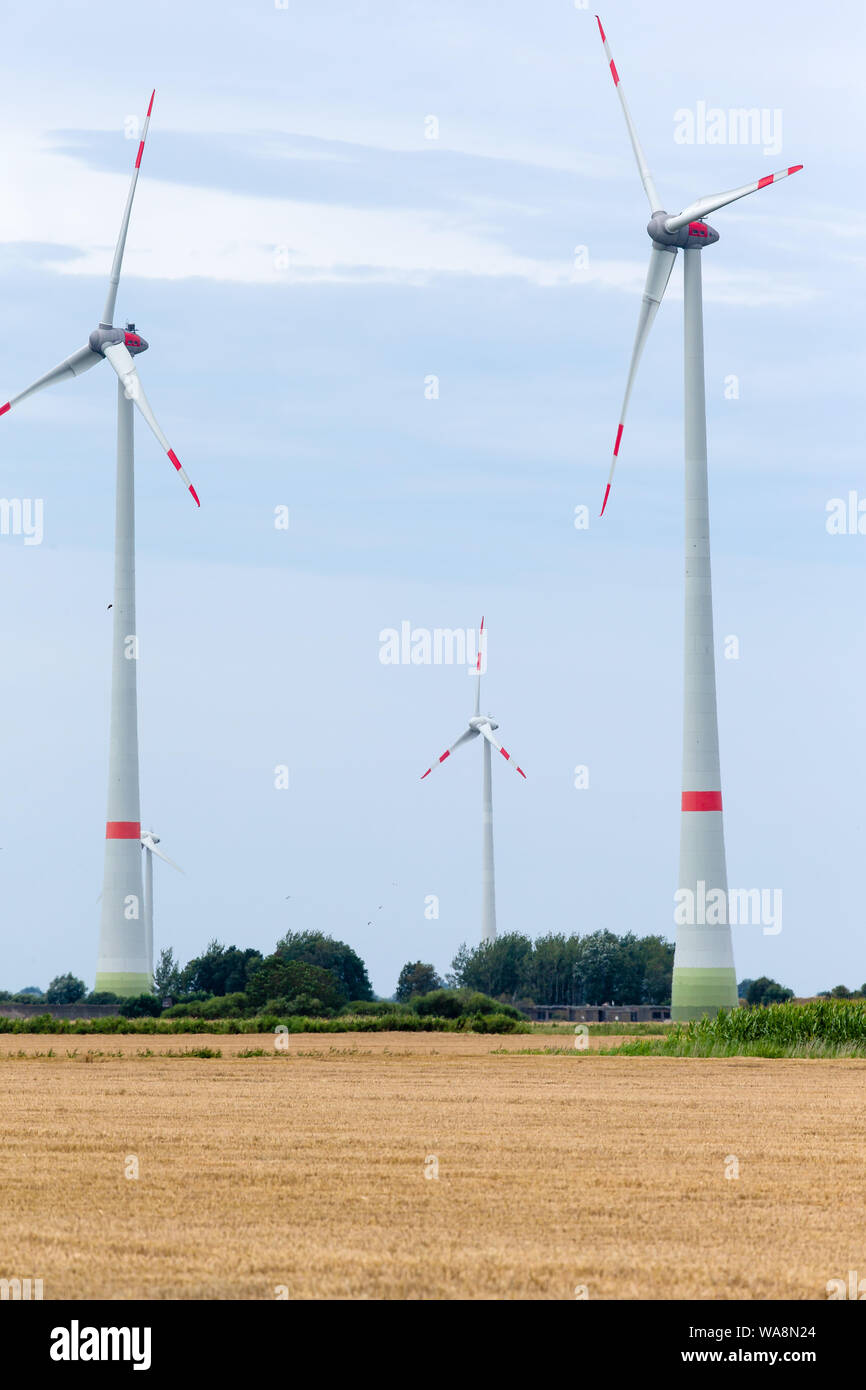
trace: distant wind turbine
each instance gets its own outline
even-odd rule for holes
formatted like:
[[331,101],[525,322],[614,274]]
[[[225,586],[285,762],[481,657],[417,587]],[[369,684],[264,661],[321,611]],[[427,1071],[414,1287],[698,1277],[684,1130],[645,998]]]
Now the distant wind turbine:
[[153,855],[157,856],[177,871],[183,874],[183,869],[158,848],[161,839],[152,831],[142,831],[140,839],[145,861],[143,896],[148,958],[153,960]]
[[480,714],[481,670],[481,635],[485,629],[483,616],[479,634],[479,647],[476,664],[476,683],[474,712],[465,731],[457,739],[422,776],[421,781],[429,775],[435,766],[441,766],[457,748],[481,736],[482,744],[482,942],[493,942],[496,938],[496,925],[492,801],[492,760],[491,749],[495,749],[507,761],[511,763],[522,779],[527,775],[512,759],[511,754],[493,738],[493,731],[500,726],[491,716]]

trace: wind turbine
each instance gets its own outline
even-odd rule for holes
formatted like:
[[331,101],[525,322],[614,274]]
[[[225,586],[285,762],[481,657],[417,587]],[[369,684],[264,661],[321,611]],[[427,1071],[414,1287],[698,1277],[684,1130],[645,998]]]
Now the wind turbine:
[[152,831],[141,831],[140,843],[144,853],[144,888],[143,895],[148,957],[153,961],[153,855],[157,856],[180,873],[185,872],[158,847],[161,838]]
[[480,704],[482,655],[481,644],[483,640],[484,622],[483,616],[479,633],[479,647],[476,664],[476,683],[474,712],[466,729],[456,740],[422,776],[423,781],[432,771],[434,766],[441,766],[457,748],[481,736],[482,746],[482,943],[496,940],[496,924],[492,809],[492,749],[496,749],[504,759],[512,764],[519,775],[525,779],[526,774],[512,759],[508,751],[493,738],[493,731],[500,726],[491,716],[480,714]]
[[127,997],[152,990],[152,948],[142,910],[141,840],[137,714],[137,673],[138,643],[135,610],[133,406],[139,410],[197,504],[198,496],[157,422],[141,386],[133,358],[149,347],[131,322],[122,330],[112,325],[130,216],[154,99],[153,93],[147,110],[111,268],[107,296],[99,324],[90,334],[86,344],[0,408],[0,417],[31,395],[62,380],[77,377],[107,359],[117,377],[117,454],[111,704],[109,754],[108,799],[100,936],[95,988]]
[[612,463],[601,510],[605,511],[622,438],[625,416],[639,360],[669,280],[678,248],[684,251],[685,574],[683,774],[678,904],[697,904],[692,922],[677,922],[671,1013],[673,1019],[689,1019],[737,1006],[737,995],[728,907],[718,736],[710,565],[701,263],[702,250],[718,241],[719,234],[702,220],[706,215],[801,170],[802,165],[794,165],[733,190],[701,197],[673,216],[663,209],[634,126],[601,20],[596,16],[610,70],[620,101],[651,214],[647,229],[652,246],[629,372],[614,445]]

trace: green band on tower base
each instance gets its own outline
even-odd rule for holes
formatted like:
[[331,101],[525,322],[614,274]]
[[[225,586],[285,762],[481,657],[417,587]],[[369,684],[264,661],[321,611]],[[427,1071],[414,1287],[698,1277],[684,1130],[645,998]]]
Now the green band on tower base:
[[735,971],[729,967],[713,968],[680,967],[673,970],[671,1017],[673,1021],[686,1021],[716,1014],[721,1009],[731,1009],[737,1007],[738,999]]
[[97,973],[95,983],[95,992],[111,992],[122,998],[136,997],[144,993],[151,993],[153,989],[153,983],[151,977],[146,973]]

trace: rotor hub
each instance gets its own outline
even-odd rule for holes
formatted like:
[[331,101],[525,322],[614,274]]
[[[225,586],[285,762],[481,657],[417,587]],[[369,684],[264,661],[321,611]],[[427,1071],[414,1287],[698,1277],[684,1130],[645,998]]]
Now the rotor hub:
[[654,244],[663,249],[677,248],[682,249],[703,249],[719,240],[719,233],[707,223],[699,220],[691,222],[673,232],[667,231],[665,224],[669,215],[666,211],[662,210],[653,213],[647,227],[647,231]]

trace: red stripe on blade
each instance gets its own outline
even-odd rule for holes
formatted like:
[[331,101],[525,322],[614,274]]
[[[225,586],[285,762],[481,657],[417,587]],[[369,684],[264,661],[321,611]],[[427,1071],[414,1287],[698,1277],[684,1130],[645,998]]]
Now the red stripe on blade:
[[526,775],[523,771],[518,765],[516,769],[521,776],[525,779],[526,779]]
[[599,516],[603,516],[606,507],[610,492],[611,485],[607,483],[605,491],[602,508]]
[[192,496],[196,503],[196,505],[200,507],[200,501],[194,488],[190,483],[189,490]]
[[131,839],[136,840],[141,838],[140,822],[107,822],[106,827],[106,839]]
[[152,92],[150,101],[147,112],[147,117],[149,118],[152,112],[153,105],[155,96],[155,88]]
[[11,409],[11,403],[8,402],[1,407],[0,408],[0,415],[4,414]]
[[431,774],[432,768],[428,768],[426,772],[422,775],[420,780],[424,780],[425,777]]
[[441,756],[439,760],[440,764],[446,759],[450,756],[450,750],[446,750]]
[[614,452],[613,450],[614,457],[618,457],[618,452],[620,445],[624,426],[621,422],[618,427],[615,443]]
[[180,471],[181,465],[176,455],[172,449],[168,449],[167,455],[177,470]]
[[682,796],[682,811],[696,812],[701,811],[722,811],[722,798],[721,791],[697,791],[689,792],[683,791]]
[[619,79],[617,71],[614,62],[611,58],[610,64],[610,68],[611,72],[615,85],[619,85]]
[[770,184],[774,181],[774,175],[762,177],[758,182],[758,190]]
[[803,165],[797,165],[795,166],[789,166],[787,171],[789,176],[790,175],[803,169]]
[[597,22],[600,34],[603,42],[605,42],[606,38],[600,18],[597,14],[596,16]]
[[506,760],[510,760],[510,754],[506,751],[504,747],[500,749],[502,755]]
[[139,169],[144,147],[144,143],[143,139],[140,143],[138,151],[135,162],[135,168]]

